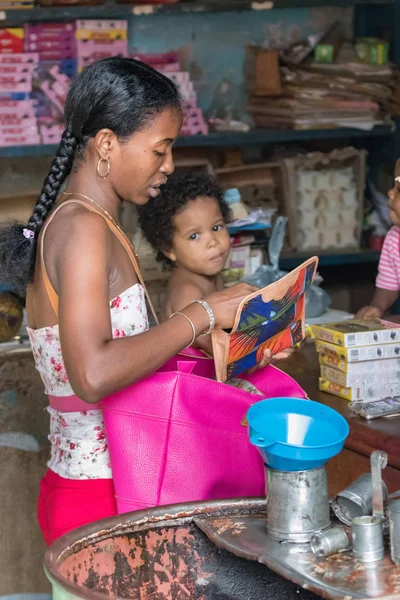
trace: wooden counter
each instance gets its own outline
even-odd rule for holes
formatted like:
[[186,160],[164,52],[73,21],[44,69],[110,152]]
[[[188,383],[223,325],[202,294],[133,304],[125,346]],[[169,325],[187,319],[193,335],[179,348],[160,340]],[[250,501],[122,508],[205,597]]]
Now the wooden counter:
[[333,495],[342,490],[362,473],[369,471],[369,458],[372,451],[376,449],[385,451],[388,455],[388,466],[383,473],[384,479],[389,489],[389,493],[400,489],[400,417],[390,418],[384,418],[368,421],[352,413],[348,407],[348,401],[330,394],[318,390],[318,381],[320,369],[314,343],[309,343],[285,361],[281,361],[278,366],[294,378],[306,391],[310,399],[318,401],[336,410],[344,416],[349,424],[350,432],[345,444],[344,450],[336,457],[329,461],[328,466],[329,493]]

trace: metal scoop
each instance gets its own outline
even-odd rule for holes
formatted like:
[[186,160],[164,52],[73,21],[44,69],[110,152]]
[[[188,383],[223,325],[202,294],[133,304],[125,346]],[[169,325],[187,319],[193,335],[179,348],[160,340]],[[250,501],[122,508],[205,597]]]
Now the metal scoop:
[[384,503],[382,485],[382,476],[381,472],[387,465],[388,457],[386,452],[376,450],[372,452],[370,459],[372,482],[372,504],[373,516],[383,520],[384,516]]

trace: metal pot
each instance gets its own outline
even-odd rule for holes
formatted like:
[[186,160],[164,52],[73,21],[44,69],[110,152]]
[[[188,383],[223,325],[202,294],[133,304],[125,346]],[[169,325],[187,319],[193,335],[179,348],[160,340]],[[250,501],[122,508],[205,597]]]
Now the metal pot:
[[220,550],[193,524],[196,518],[218,517],[223,521],[232,516],[245,514],[265,518],[265,499],[237,499],[185,504],[149,509],[117,516],[82,527],[58,539],[47,551],[45,558],[45,571],[53,586],[53,600],[106,600],[123,598],[133,600],[223,600],[264,600],[268,598],[284,598],[288,600],[318,600],[319,596],[292,583],[260,563],[246,560],[224,550]]

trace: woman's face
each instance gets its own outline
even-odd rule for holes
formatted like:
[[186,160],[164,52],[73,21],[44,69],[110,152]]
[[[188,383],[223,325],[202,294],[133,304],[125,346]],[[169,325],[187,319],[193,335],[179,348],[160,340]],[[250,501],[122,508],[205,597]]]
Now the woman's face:
[[391,219],[394,225],[400,226],[400,160],[398,160],[395,169],[395,173],[394,184],[392,188],[388,193],[388,200],[390,212]]
[[150,198],[156,197],[159,193],[159,187],[167,182],[167,177],[174,172],[174,164],[172,154],[172,147],[179,134],[182,123],[182,112],[177,109],[166,109],[154,117],[143,129],[133,134],[127,142],[113,144],[109,155],[110,163],[110,173],[108,178],[118,196],[123,200],[140,205],[146,204]]

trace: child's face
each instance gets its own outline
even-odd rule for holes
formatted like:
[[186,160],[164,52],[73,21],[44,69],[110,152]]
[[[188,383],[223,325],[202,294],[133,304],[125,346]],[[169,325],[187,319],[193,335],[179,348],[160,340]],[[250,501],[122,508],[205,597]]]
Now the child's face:
[[221,272],[228,256],[230,248],[230,238],[217,201],[214,197],[201,196],[188,203],[185,207],[174,219],[174,233],[172,249],[166,255],[177,265],[197,274],[212,276]]
[[395,175],[395,179],[393,188],[388,192],[388,197],[390,212],[391,219],[394,225],[400,226],[400,159],[396,162]]

